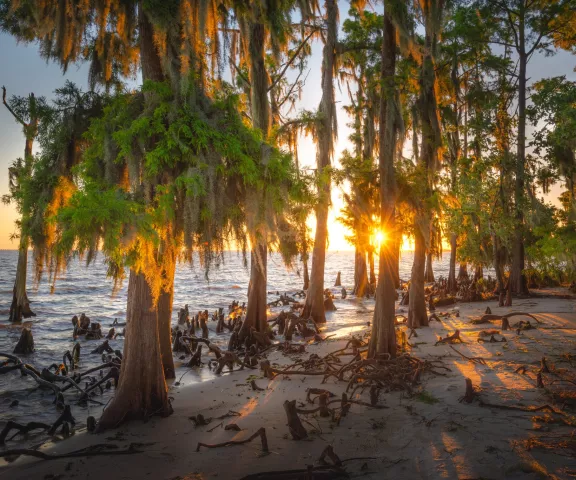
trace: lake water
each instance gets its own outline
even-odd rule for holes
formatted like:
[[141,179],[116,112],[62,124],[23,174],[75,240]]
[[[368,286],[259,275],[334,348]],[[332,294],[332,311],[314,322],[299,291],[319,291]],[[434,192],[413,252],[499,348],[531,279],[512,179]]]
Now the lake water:
[[[120,323],[125,321],[127,280],[120,291],[112,297],[112,282],[106,278],[106,267],[100,258],[88,268],[81,260],[74,260],[65,275],[57,281],[55,293],[50,293],[50,282],[44,281],[34,290],[32,269],[29,267],[28,292],[32,310],[38,315],[30,319],[35,343],[35,353],[21,357],[24,362],[32,364],[39,370],[55,363],[61,364],[64,352],[74,347],[71,318],[84,312],[94,321],[100,322],[105,335],[116,317]],[[211,312],[220,307],[226,307],[234,300],[245,302],[250,269],[244,268],[240,253],[228,252],[223,264],[211,270],[209,281],[205,280],[204,271],[198,266],[180,265],[176,270],[173,321],[175,324],[178,309],[188,303],[191,313],[206,309]],[[54,422],[58,415],[53,400],[53,392],[37,388],[33,380],[14,372],[0,375],[0,430],[6,421],[13,420],[23,424],[32,421]],[[0,251],[0,351],[11,353],[20,335],[20,329],[11,327],[8,317],[17,260],[17,251]],[[351,295],[342,301],[338,287],[335,303],[338,311],[327,314],[327,331],[351,332],[369,320],[374,304],[373,300],[358,299]],[[291,292],[302,288],[302,277],[299,272],[285,268],[279,255],[271,254],[268,264],[268,292]],[[325,274],[326,286],[332,286],[339,270],[343,286],[350,290],[353,286],[354,252],[327,252]],[[66,392],[66,401],[72,405],[74,415],[80,427],[84,424],[88,415],[98,416],[103,406],[89,403],[87,407],[76,406],[77,393]],[[102,341],[81,339],[81,370],[102,364],[100,355],[89,353]],[[186,373],[190,369],[179,367],[176,373],[178,378],[185,373],[181,384],[188,384],[212,378],[212,373],[205,367]],[[412,252],[403,252],[400,262],[400,277],[409,280],[412,261]],[[435,277],[448,275],[448,254],[441,260],[434,263]],[[223,345],[227,344],[227,335],[216,335],[214,322],[209,322],[210,338]],[[123,350],[123,338],[110,341],[112,348]],[[96,400],[106,403],[114,392],[106,392]],[[269,295],[269,301],[277,299],[277,295]],[[39,435],[34,440],[45,438]],[[15,400],[19,404],[10,406]]]

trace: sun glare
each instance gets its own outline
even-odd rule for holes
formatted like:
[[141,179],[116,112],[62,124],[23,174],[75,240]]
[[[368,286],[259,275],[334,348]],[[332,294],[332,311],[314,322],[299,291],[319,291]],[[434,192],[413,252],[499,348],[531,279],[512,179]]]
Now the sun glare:
[[379,246],[386,242],[387,237],[386,232],[385,232],[381,230],[377,230],[375,233],[375,242],[377,246]]

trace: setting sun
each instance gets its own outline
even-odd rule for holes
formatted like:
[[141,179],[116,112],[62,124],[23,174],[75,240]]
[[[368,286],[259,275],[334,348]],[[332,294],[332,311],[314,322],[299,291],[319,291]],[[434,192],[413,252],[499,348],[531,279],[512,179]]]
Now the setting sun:
[[386,232],[385,232],[381,230],[377,230],[374,236],[375,238],[375,243],[379,246],[386,242],[387,238]]

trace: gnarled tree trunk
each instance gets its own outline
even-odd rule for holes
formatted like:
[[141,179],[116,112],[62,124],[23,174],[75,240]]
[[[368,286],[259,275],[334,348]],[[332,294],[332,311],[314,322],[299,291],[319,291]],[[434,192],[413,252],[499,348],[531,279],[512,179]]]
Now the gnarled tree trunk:
[[145,419],[152,415],[166,416],[172,414],[172,407],[168,398],[160,351],[157,309],[153,302],[152,294],[144,274],[131,270],[129,275],[126,327],[126,337],[118,387],[115,395],[110,403],[103,413],[98,425],[99,431],[109,428],[113,428],[125,421],[137,419]]

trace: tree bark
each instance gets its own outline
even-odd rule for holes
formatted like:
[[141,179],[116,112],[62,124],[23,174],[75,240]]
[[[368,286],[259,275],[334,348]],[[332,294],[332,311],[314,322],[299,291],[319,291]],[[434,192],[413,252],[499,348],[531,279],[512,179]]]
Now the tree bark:
[[499,238],[496,234],[492,234],[493,254],[493,261],[496,278],[497,283],[496,284],[495,293],[499,293],[504,292],[506,288],[505,283],[504,274],[504,270],[503,253],[501,243]]
[[409,294],[408,327],[414,328],[428,325],[428,320],[425,302],[424,275],[426,256],[425,240],[421,232],[417,229],[415,232],[415,246]]
[[470,278],[469,277],[467,270],[467,266],[466,262],[461,262],[459,266],[459,272],[457,278],[458,282],[466,281]]
[[389,1],[385,5],[381,69],[383,85],[383,91],[380,102],[380,143],[379,160],[381,212],[381,231],[387,232],[389,241],[383,242],[380,246],[378,283],[375,295],[376,302],[374,311],[372,332],[369,345],[368,357],[372,357],[378,354],[388,354],[392,357],[396,357],[395,312],[395,264],[397,265],[396,251],[395,200],[396,191],[395,178],[394,154],[396,131],[393,111],[394,105],[396,46],[396,37],[395,28],[391,18]]
[[21,322],[23,318],[29,318],[36,315],[30,308],[26,290],[27,269],[28,251],[28,242],[24,233],[21,233],[15,282],[13,289],[13,299],[10,307],[9,318],[10,322]]
[[158,322],[160,349],[164,374],[166,379],[171,379],[175,378],[175,368],[172,350],[171,333],[171,323],[173,304],[174,282],[174,274],[172,274],[172,278],[169,286],[160,293],[157,306]]
[[457,239],[457,235],[453,233],[450,236],[450,248],[449,273],[448,277],[447,286],[448,293],[455,293],[457,290],[456,267],[456,259]]
[[319,192],[319,199],[316,209],[316,228],[313,252],[310,285],[302,314],[304,318],[311,318],[317,323],[325,323],[324,296],[324,281],[325,259],[328,236],[328,213],[330,205],[331,182],[328,173],[330,168],[334,145],[336,120],[333,79],[334,75],[337,37],[338,6],[335,0],[326,0],[326,40],[323,50],[322,73],[322,96],[318,111],[320,118],[317,124],[317,168],[320,179]]
[[356,246],[355,251],[355,265],[354,288],[352,294],[356,295],[359,298],[364,297],[368,283],[367,267],[366,262],[366,258],[360,246]]
[[239,333],[240,341],[243,341],[249,334],[252,327],[256,329],[256,331],[265,333],[268,329],[267,318],[267,299],[266,290],[267,268],[267,249],[265,245],[258,245],[251,253],[251,270],[246,317]]
[[425,272],[424,276],[425,282],[433,282],[435,281],[432,264],[432,254],[428,251],[426,254],[426,259]]
[[[267,278],[267,257],[268,253],[267,240],[267,229],[265,223],[265,216],[266,200],[262,191],[255,191],[250,193],[252,205],[257,205],[256,211],[251,213],[254,217],[253,224],[257,233],[251,237],[252,244],[249,291],[246,316],[245,321],[240,332],[240,342],[248,335],[252,326],[259,332],[267,332],[267,298],[266,294]],[[271,124],[270,105],[268,94],[268,87],[269,81],[265,64],[265,51],[266,27],[261,21],[262,14],[260,5],[256,3],[252,5],[254,17],[248,20],[248,41],[250,76],[250,102],[253,127],[261,131],[264,139],[268,138]]]
[[516,227],[513,241],[512,252],[512,265],[510,281],[510,286],[513,293],[522,294],[529,294],[526,278],[523,272],[525,265],[524,238],[524,201],[525,169],[526,153],[525,155],[526,132],[526,88],[527,80],[526,76],[527,62],[527,56],[525,50],[524,23],[521,15],[520,20],[521,24],[519,30],[520,52],[519,50],[518,105],[518,127],[515,192]]
[[370,289],[373,294],[377,281],[375,271],[374,253],[374,249],[371,245],[367,252],[369,263],[369,272],[370,276],[369,277]]
[[400,255],[402,240],[402,235],[401,231],[396,230],[396,238],[392,240],[394,247],[393,255],[394,253],[393,263],[394,285],[396,289],[400,289],[400,271],[399,267]]
[[309,275],[308,260],[307,255],[303,260],[303,277],[304,275],[303,281],[304,285],[303,286],[303,290],[306,292],[308,290],[310,281]]
[[153,302],[151,290],[143,273],[137,273],[131,269],[129,278],[126,331],[126,337],[118,387],[116,393],[108,407],[104,411],[98,425],[97,431],[101,431],[108,428],[114,428],[124,421],[139,419],[145,419],[153,415],[169,416],[173,411],[168,398],[160,351],[157,310]]

